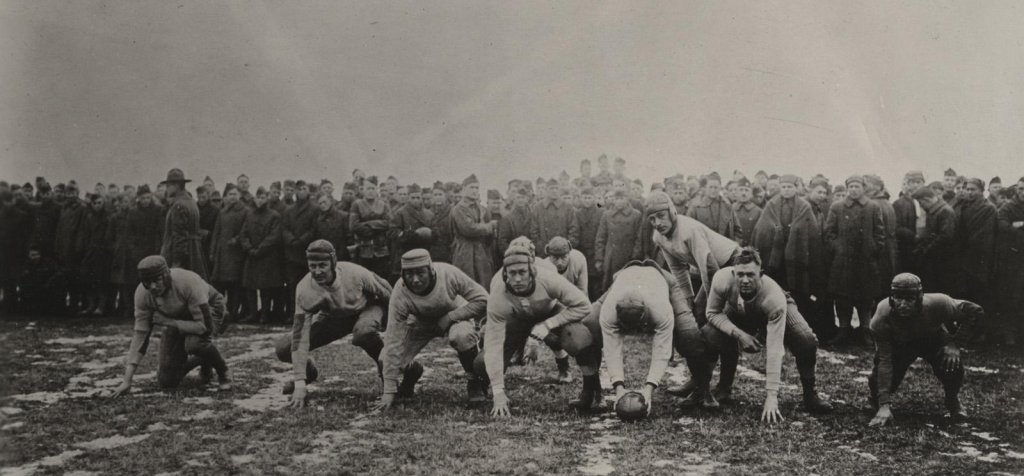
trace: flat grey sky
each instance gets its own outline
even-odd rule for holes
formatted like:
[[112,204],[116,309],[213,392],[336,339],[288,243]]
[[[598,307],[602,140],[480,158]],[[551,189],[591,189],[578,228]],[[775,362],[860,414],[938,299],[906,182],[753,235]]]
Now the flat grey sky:
[[423,183],[477,174],[486,186],[502,186],[507,179],[554,176],[564,168],[575,176],[578,161],[605,153],[626,158],[631,173],[649,181],[678,172],[696,174],[717,171],[824,173],[839,181],[852,172],[880,172],[894,190],[906,169],[921,169],[931,181],[950,165],[963,174],[1014,180],[1024,173],[1024,3],[1016,1],[723,1],[607,2],[451,1],[351,2],[4,0],[0,12],[0,178],[27,181],[41,174],[55,181],[155,183],[173,166],[198,180],[210,174],[220,186],[243,171],[261,185],[280,178],[348,178],[353,167]]

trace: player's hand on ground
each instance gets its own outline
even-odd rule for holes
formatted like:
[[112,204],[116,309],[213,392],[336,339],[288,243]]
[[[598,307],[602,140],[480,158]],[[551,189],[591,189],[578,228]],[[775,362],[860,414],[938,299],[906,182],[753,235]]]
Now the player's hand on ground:
[[525,365],[531,365],[536,363],[539,359],[539,343],[534,340],[529,340],[527,343],[523,352],[523,361]]
[[893,416],[890,409],[889,405],[882,405],[876,414],[869,423],[869,426],[884,426],[893,419]]
[[509,417],[511,416],[508,405],[508,397],[502,392],[494,392],[493,399],[493,407],[490,413],[491,416],[498,417]]
[[289,407],[297,409],[305,407],[306,402],[307,391],[303,381],[303,385],[301,385],[297,382],[289,403]]
[[740,347],[744,352],[751,353],[755,353],[760,351],[762,347],[760,342],[753,336],[742,331],[738,331],[739,333],[737,340]]
[[395,399],[395,394],[391,393],[383,393],[379,401],[375,406],[373,410],[377,412],[386,412],[391,409]]
[[954,345],[947,345],[944,350],[943,354],[943,366],[948,373],[958,369],[961,364],[960,351],[958,347]]
[[118,385],[109,396],[111,398],[115,398],[121,396],[125,394],[130,390],[131,384],[125,381]]
[[778,406],[778,400],[776,395],[768,395],[765,399],[761,421],[769,424],[776,423],[780,423],[784,420]]

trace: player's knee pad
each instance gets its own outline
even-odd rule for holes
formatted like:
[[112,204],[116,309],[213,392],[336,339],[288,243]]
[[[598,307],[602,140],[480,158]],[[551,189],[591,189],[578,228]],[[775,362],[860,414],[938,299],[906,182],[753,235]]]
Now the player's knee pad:
[[368,326],[366,327],[357,326],[353,331],[352,344],[359,347],[372,347],[383,342],[379,331]]
[[478,341],[478,336],[476,331],[471,323],[463,321],[453,324],[448,331],[448,344],[458,352],[462,352],[476,348]]

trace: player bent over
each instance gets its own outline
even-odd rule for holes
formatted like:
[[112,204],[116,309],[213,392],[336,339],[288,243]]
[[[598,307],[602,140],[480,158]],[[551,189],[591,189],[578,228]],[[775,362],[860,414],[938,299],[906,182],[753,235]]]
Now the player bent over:
[[958,395],[963,382],[965,372],[957,341],[966,342],[973,337],[974,324],[985,312],[975,303],[954,299],[944,294],[923,293],[921,280],[913,274],[901,273],[892,280],[890,299],[881,301],[870,324],[876,347],[873,370],[869,380],[872,406],[877,409],[876,416],[870,421],[869,426],[884,425],[892,419],[891,399],[911,365],[919,358],[926,360],[932,367],[934,373],[942,383],[945,395],[945,405],[951,417],[963,419],[967,416],[961,406]]
[[[304,406],[307,392],[305,385],[318,379],[318,371],[309,352],[348,335],[353,334],[352,344],[363,349],[377,364],[380,371],[379,357],[383,346],[381,331],[387,321],[385,306],[391,295],[391,286],[382,278],[363,267],[353,263],[339,262],[333,245],[328,240],[316,240],[306,248],[306,256],[309,273],[300,280],[296,287],[296,309],[291,333],[283,336],[274,344],[279,360],[293,363],[294,380],[286,383],[283,390],[285,394],[293,393],[289,406],[297,408]],[[411,366],[407,373],[412,381],[418,379],[423,367]]]
[[[186,375],[197,366],[211,367],[217,372],[220,390],[231,389],[227,366],[219,351],[211,340],[211,336],[222,323],[225,310],[224,297],[194,272],[177,268],[169,269],[166,260],[157,254],[142,259],[138,264],[138,274],[140,281],[134,295],[135,319],[133,338],[127,355],[124,380],[113,392],[112,397],[120,396],[129,390],[137,367],[147,349],[154,325],[163,327],[156,378],[159,386],[163,388],[176,388]],[[203,372],[202,380],[209,381],[208,372]]]
[[401,279],[396,285],[390,297],[388,326],[384,334],[384,346],[381,358],[383,367],[383,393],[377,409],[388,410],[397,397],[411,396],[414,390],[410,381],[403,382],[406,386],[399,385],[399,376],[421,350],[434,338],[447,336],[448,342],[456,351],[464,370],[470,375],[467,390],[470,403],[486,402],[483,383],[474,373],[473,363],[477,356],[478,336],[475,324],[486,314],[487,296],[484,288],[455,266],[445,263],[433,263],[427,249],[412,249],[401,256]]
[[711,409],[718,409],[719,405],[710,392],[711,368],[707,353],[707,346],[686,298],[672,274],[660,268],[653,260],[629,262],[615,275],[611,287],[594,305],[594,309],[586,321],[599,313],[604,357],[617,399],[626,393],[623,381],[622,333],[643,329],[653,324],[654,333],[650,366],[642,394],[650,406],[653,392],[660,384],[673,349],[673,344],[686,361],[697,388],[687,396],[686,403],[698,405]]
[[[708,328],[704,331],[712,353],[723,352],[738,353],[737,346],[746,352],[760,352],[763,344],[752,335],[766,330],[766,394],[761,420],[771,423],[782,420],[777,398],[780,382],[783,355],[787,347],[794,355],[803,388],[803,401],[807,410],[813,412],[830,412],[832,405],[819,397],[815,389],[815,375],[817,338],[799,312],[795,303],[772,278],[762,275],[761,258],[755,249],[747,247],[742,249],[737,257],[735,266],[723,268],[713,278],[707,305]],[[720,381],[719,386],[727,392],[731,391],[731,381]]]
[[503,282],[492,285],[487,305],[487,319],[484,330],[484,354],[478,357],[475,366],[478,375],[488,375],[493,395],[492,416],[510,416],[508,400],[504,387],[504,372],[514,353],[523,347],[526,340],[531,337],[565,351],[576,358],[583,375],[583,388],[579,399],[570,402],[570,406],[579,410],[595,410],[593,404],[601,392],[599,375],[600,351],[593,343],[592,333],[600,329],[590,330],[580,322],[591,312],[591,305],[586,295],[563,277],[554,272],[536,268],[533,255],[527,246],[518,243],[510,246],[504,255],[502,272]]

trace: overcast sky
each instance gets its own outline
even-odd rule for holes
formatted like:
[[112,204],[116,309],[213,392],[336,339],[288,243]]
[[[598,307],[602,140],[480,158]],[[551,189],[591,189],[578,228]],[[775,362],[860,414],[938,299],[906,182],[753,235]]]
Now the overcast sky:
[[353,166],[408,181],[459,180],[474,171],[490,187],[518,177],[552,176],[602,152],[626,158],[631,174],[649,180],[673,174],[765,170],[809,175],[821,171],[839,180],[854,172],[880,172],[891,183],[912,167],[937,180],[948,165],[965,174],[1014,180],[1024,173],[1024,3],[1017,1],[825,2],[795,0],[623,2],[425,1],[393,2],[187,2],[164,0],[96,1],[4,0],[0,7],[0,178],[24,181],[41,174],[55,181],[155,183],[175,166],[196,180],[210,174],[220,186],[244,170],[260,185],[279,178],[348,178]]

